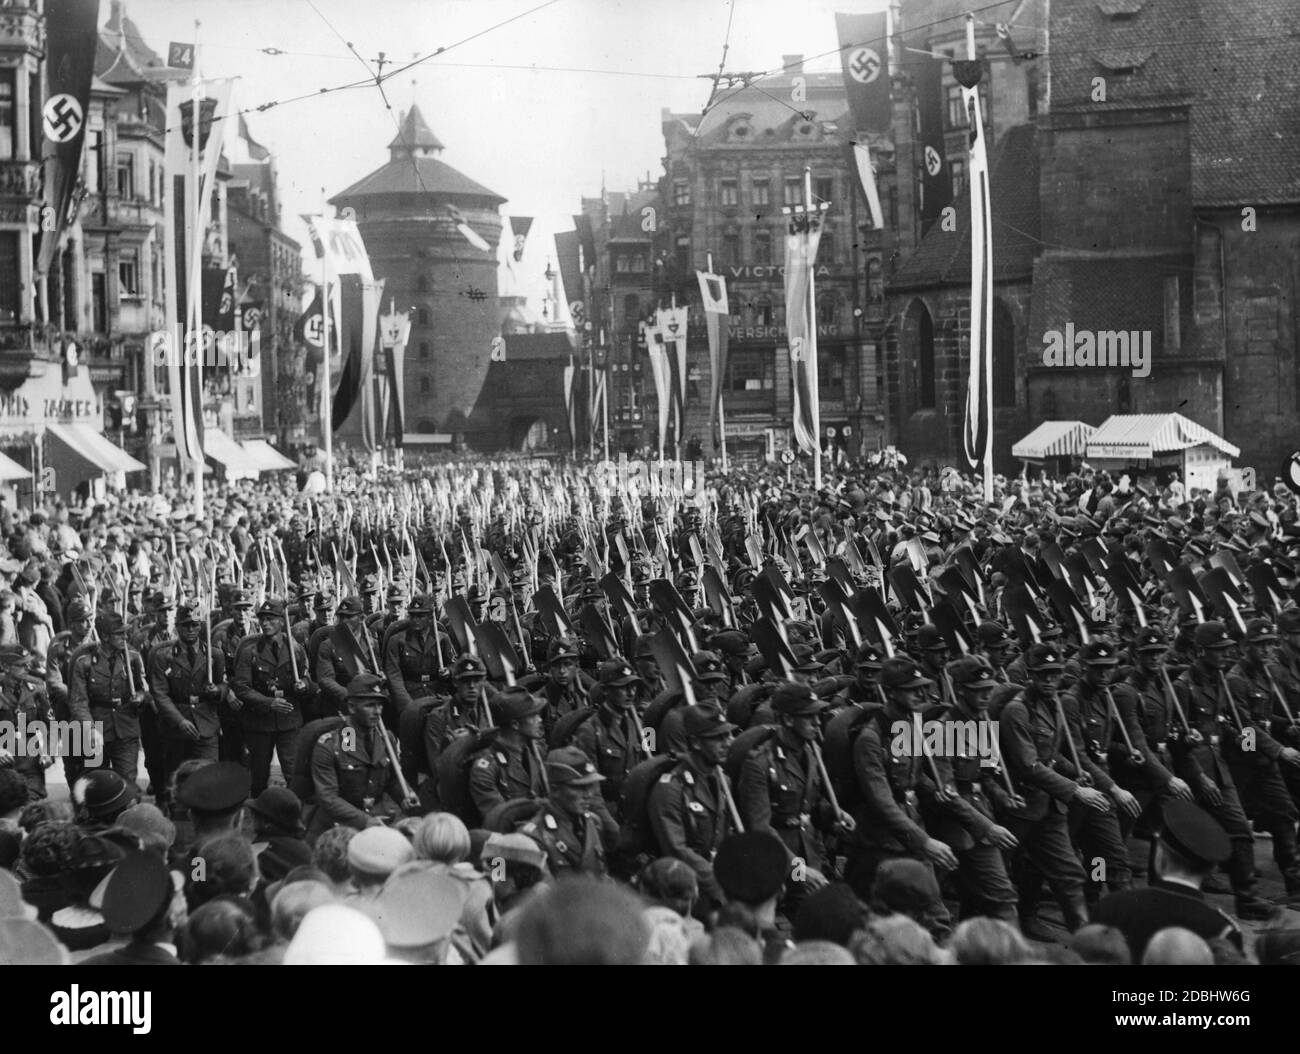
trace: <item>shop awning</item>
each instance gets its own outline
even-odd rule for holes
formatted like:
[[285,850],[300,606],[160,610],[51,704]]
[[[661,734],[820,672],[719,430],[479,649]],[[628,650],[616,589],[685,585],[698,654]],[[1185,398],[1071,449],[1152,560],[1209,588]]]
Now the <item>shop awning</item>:
[[49,423],[46,430],[74,453],[103,473],[144,471],[146,466],[129,455],[103,436],[86,425]]
[[1116,415],[1107,419],[1088,440],[1086,450],[1087,458],[1150,460],[1160,453],[1175,452],[1202,445],[1210,445],[1229,457],[1238,457],[1241,450],[1206,428],[1176,413],[1149,415]]
[[277,471],[295,469],[299,467],[293,461],[279,452],[266,441],[259,439],[244,440],[240,445],[261,471]]
[[227,479],[257,478],[261,469],[241,445],[221,430],[212,428],[205,428],[203,436],[203,446],[205,456],[214,460],[224,468]]
[[1024,460],[1040,461],[1052,457],[1083,456],[1088,439],[1096,432],[1096,428],[1082,421],[1045,421],[1012,447],[1012,457]]
[[0,481],[7,482],[20,479],[30,478],[31,473],[21,465],[6,455],[0,453]]

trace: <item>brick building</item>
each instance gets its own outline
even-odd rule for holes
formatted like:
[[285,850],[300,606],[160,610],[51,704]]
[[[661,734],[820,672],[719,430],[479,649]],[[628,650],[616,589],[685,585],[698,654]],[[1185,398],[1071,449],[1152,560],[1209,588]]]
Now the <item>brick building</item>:
[[[399,309],[412,311],[412,325],[406,353],[404,381],[407,431],[415,436],[447,433],[475,443],[467,423],[487,377],[493,339],[500,334],[496,252],[503,225],[498,210],[505,199],[456,170],[440,158],[444,148],[425,121],[417,106],[403,116],[399,133],[389,145],[390,162],[331,198],[331,205],[353,209],[376,278],[385,278],[384,311],[391,299]],[[490,247],[485,251],[474,247],[457,229],[457,212]],[[340,437],[356,443],[360,435],[360,414],[352,414]]]

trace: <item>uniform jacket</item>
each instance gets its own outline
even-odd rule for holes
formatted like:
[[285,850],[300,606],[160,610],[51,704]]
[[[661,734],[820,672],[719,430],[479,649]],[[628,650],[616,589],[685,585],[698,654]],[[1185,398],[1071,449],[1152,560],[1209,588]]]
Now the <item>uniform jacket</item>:
[[[851,841],[866,847],[884,849],[900,853],[919,854],[929,837],[922,824],[917,791],[922,784],[933,782],[921,753],[914,750],[897,752],[891,748],[893,742],[892,719],[883,709],[866,718],[853,744],[852,754],[856,795],[855,812],[856,827]],[[946,783],[951,783],[950,771],[945,773],[946,759],[935,760]]]
[[541,798],[545,792],[542,765],[528,743],[518,746],[501,741],[478,755],[471,765],[469,786],[472,800],[482,816],[486,816],[493,807],[505,801],[517,798]]
[[[946,759],[957,796],[947,801],[941,801],[933,792],[932,784],[923,784],[918,793],[927,828],[957,852],[971,847],[976,843],[984,841],[995,824],[995,808],[1003,808],[1009,800],[997,766],[984,764],[977,749],[969,749],[967,744],[958,742],[958,755]],[[926,720],[965,722],[977,720],[953,705],[936,708],[925,715]]]
[[648,803],[650,825],[662,854],[682,860],[695,871],[701,894],[719,902],[724,898],[713,874],[712,861],[718,847],[732,828],[731,819],[721,790],[722,770],[702,768],[692,754],[686,754],[670,772],[664,774],[651,790]]
[[364,730],[356,727],[349,718],[342,727],[322,735],[313,746],[311,770],[317,808],[312,825],[313,832],[323,830],[333,823],[364,830],[372,816],[394,812],[402,797],[399,782],[378,729]]
[[[137,691],[146,691],[148,686],[144,665],[139,653],[131,650],[111,654],[99,643],[90,646],[76,658],[72,668],[69,705],[73,720],[85,722],[94,720],[103,722],[104,739],[106,743],[122,739],[136,739],[140,736],[139,708],[132,698],[132,680]],[[132,676],[128,677],[127,654]]]
[[1169,706],[1161,680],[1157,677],[1149,679],[1135,669],[1124,683],[1113,687],[1112,693],[1133,745],[1143,756],[1143,765],[1135,766],[1127,759],[1119,760],[1117,771],[1121,773],[1127,789],[1137,788],[1153,794],[1166,788],[1173,776],[1161,758],[1168,739],[1170,721]]
[[456,735],[478,732],[481,708],[474,704],[463,705],[453,697],[447,697],[429,711],[425,719],[423,735],[425,755],[429,773],[435,773],[437,759]]
[[347,685],[362,669],[370,667],[370,660],[362,641],[355,639],[349,627],[340,624],[330,628],[321,642],[314,666],[315,678],[328,704],[333,704],[335,709],[342,710],[346,703]]
[[155,650],[150,665],[150,686],[163,724],[168,730],[177,731],[184,720],[191,721],[197,728],[201,738],[213,738],[219,734],[220,722],[215,699],[204,698],[204,689],[212,685],[220,685],[225,677],[225,655],[214,648],[212,659],[212,677],[208,676],[206,643],[201,639],[195,642],[192,656],[188,645],[178,639]]
[[810,747],[804,744],[792,746],[783,741],[779,732],[750,754],[742,764],[736,790],[736,803],[746,830],[767,830],[776,834],[793,854],[800,857],[811,867],[820,869],[824,863],[825,849],[818,831],[828,829],[835,821]]
[[606,800],[612,803],[620,801],[623,782],[632,768],[643,759],[640,743],[636,734],[631,710],[622,713],[602,704],[596,708],[594,715],[580,725],[574,737],[574,744],[584,751],[605,779],[601,786],[602,793]]
[[1094,689],[1081,680],[1061,697],[1070,733],[1083,768],[1089,774],[1096,789],[1109,793],[1115,784],[1109,772],[1109,759],[1113,739],[1122,741],[1122,736],[1116,731],[1107,698],[1102,688]]
[[1025,803],[1022,809],[1008,809],[1008,815],[1028,820],[1043,819],[1051,808],[1064,813],[1078,786],[1074,778],[1077,774],[1072,762],[1066,755],[1065,729],[1060,723],[1053,697],[1038,697],[1027,688],[1006,704],[999,718],[999,740],[1000,750],[1017,792]]
[[70,630],[56,636],[47,652],[46,665],[46,684],[56,717],[66,719],[69,715],[69,684],[72,657],[78,649],[89,642],[89,634],[79,642],[74,642]]
[[1257,768],[1279,761],[1284,745],[1271,734],[1277,705],[1265,667],[1251,667],[1242,661],[1227,678],[1229,687],[1244,719],[1255,727],[1255,750],[1244,752],[1240,760],[1229,757],[1233,764]]
[[[442,666],[439,662],[438,644],[433,635],[437,631],[433,628],[425,635],[410,628],[393,632],[383,655],[384,673],[388,679],[392,696],[400,711],[410,707],[414,699],[434,695]],[[444,664],[448,654],[444,651],[443,656]]]
[[[293,695],[294,671],[284,633],[269,640],[259,634],[245,639],[238,649],[234,667],[233,692],[244,705],[240,713],[242,726],[249,731],[266,732],[292,730],[301,727],[303,720],[300,700]],[[271,708],[277,688],[294,707],[290,713],[278,713]],[[300,677],[307,679],[306,655],[302,648],[294,642],[293,647]],[[315,687],[308,680],[309,692]]]
[[[1183,672],[1174,682],[1174,688],[1190,726],[1201,733],[1202,743],[1192,744],[1181,740],[1171,746],[1176,773],[1194,786],[1201,775],[1210,775],[1220,786],[1233,784],[1226,760],[1230,752],[1242,754],[1236,743],[1236,731],[1231,720],[1231,710],[1221,696],[1221,687],[1216,673],[1203,671],[1195,664]],[[1245,708],[1239,704],[1238,708],[1245,718]]]
[[520,829],[535,840],[547,852],[549,868],[553,876],[565,871],[577,871],[597,876],[606,875],[605,853],[602,841],[601,825],[597,816],[589,811],[582,813],[580,817],[574,818],[547,798],[535,817]]

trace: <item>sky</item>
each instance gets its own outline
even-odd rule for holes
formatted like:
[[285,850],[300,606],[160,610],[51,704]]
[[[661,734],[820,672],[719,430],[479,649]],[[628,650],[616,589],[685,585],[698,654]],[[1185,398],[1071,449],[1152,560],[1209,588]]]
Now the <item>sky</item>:
[[[786,54],[805,54],[809,71],[839,69],[834,11],[880,11],[882,0],[664,0],[285,0],[124,0],[127,13],[153,51],[165,56],[169,41],[192,42],[197,34],[203,76],[236,77],[235,104],[244,110],[306,94],[311,97],[246,114],[250,133],[276,155],[285,229],[305,246],[309,245],[299,214],[321,211],[323,201],[387,162],[400,113],[415,102],[446,149],[441,159],[507,199],[501,214],[536,217],[519,285],[534,299],[540,295],[551,233],[570,228],[582,196],[636,188],[637,180],[662,175],[661,109],[698,113],[708,98],[710,82],[698,76],[717,72],[731,18],[727,70],[775,71]],[[317,90],[368,78],[381,51],[388,71],[440,49],[447,50],[384,83],[387,104],[374,84],[319,96]],[[100,0],[103,21],[109,16],[110,0]]]

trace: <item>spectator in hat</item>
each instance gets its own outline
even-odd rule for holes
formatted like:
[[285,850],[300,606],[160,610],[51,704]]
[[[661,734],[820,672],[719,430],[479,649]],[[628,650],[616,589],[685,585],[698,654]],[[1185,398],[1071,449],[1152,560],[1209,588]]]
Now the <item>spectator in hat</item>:
[[178,800],[186,809],[193,825],[193,834],[188,844],[176,844],[176,858],[183,864],[193,857],[195,849],[213,838],[241,830],[245,806],[249,795],[250,779],[247,769],[232,762],[217,762],[208,764],[194,772],[184,783],[178,793]]
[[69,893],[61,878],[62,873],[68,868],[73,847],[82,836],[80,829],[70,821],[47,821],[39,825],[22,840],[19,867],[24,877],[20,879],[23,899],[38,910],[38,919],[44,923],[49,922],[52,915],[69,903]]
[[138,803],[121,812],[116,825],[138,835],[143,850],[154,852],[165,860],[169,859],[175,838],[176,830],[175,825],[154,805],[146,803]]
[[719,848],[713,862],[714,875],[726,900],[718,915],[718,925],[734,925],[750,933],[764,946],[764,962],[776,963],[791,944],[777,926],[776,911],[777,903],[793,871],[788,852],[782,842],[770,831],[748,830],[742,833],[728,835]]
[[644,961],[649,935],[640,904],[632,894],[616,885],[576,876],[558,881],[546,897],[535,901],[524,913],[519,922],[517,941],[519,963],[523,965],[639,965]]
[[301,921],[285,952],[283,961],[285,965],[374,965],[385,961],[386,947],[382,933],[372,918],[354,907],[342,904],[326,904],[309,911]]
[[376,825],[359,832],[348,842],[347,861],[354,892],[347,900],[369,900],[375,897],[387,879],[396,869],[414,859],[414,850],[410,842],[400,833],[384,825]]
[[865,925],[870,914],[866,906],[859,899],[847,883],[834,882],[808,895],[800,905],[793,921],[791,936],[796,943],[808,941],[828,941],[848,948],[855,933]]
[[311,849],[303,838],[302,805],[296,794],[284,787],[270,787],[265,790],[248,806],[253,822],[253,842],[264,876],[270,881],[278,881],[293,868],[311,862]]
[[66,868],[61,875],[67,894],[67,905],[51,914],[50,927],[60,942],[73,952],[84,951],[94,948],[108,940],[110,933],[99,908],[91,905],[92,896],[126,854],[121,847],[97,835],[83,835],[69,849]]
[[176,883],[166,864],[153,852],[128,853],[117,865],[108,879],[103,896],[103,918],[108,929],[114,934],[129,938],[125,946],[84,960],[84,965],[178,965],[176,934],[185,921],[184,900],[178,895]]
[[137,800],[138,788],[112,769],[91,769],[70,788],[70,796],[77,810],[76,819],[88,831],[96,832],[115,826],[119,816]]
[[390,956],[398,961],[418,964],[461,965],[476,962],[481,956],[459,929],[466,891],[463,885],[444,872],[432,870],[417,863],[404,865],[390,876],[376,897],[364,905],[364,909],[377,923],[384,937]]
[[412,844],[417,860],[428,861],[431,869],[446,873],[465,887],[465,903],[459,923],[480,957],[490,948],[492,928],[497,920],[491,882],[469,862],[472,844],[470,833],[461,820],[452,813],[434,812],[418,820]]

